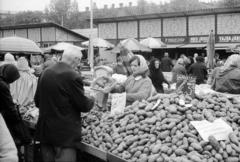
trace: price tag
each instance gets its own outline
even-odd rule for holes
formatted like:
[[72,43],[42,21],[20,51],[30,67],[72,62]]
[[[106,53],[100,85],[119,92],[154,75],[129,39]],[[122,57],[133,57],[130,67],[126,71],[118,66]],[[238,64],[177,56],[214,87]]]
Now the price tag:
[[126,105],[126,92],[122,93],[115,93],[111,94],[112,99],[111,100],[111,114],[114,115],[118,113],[123,113]]

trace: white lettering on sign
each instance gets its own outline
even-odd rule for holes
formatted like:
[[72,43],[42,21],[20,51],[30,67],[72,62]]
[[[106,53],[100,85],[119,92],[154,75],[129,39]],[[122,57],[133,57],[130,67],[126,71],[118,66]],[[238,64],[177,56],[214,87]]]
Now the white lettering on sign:
[[208,37],[191,37],[190,40],[191,43],[206,43],[208,41]]
[[183,43],[185,40],[185,38],[165,38],[165,42],[170,43]]
[[240,42],[240,36],[219,36],[219,42]]

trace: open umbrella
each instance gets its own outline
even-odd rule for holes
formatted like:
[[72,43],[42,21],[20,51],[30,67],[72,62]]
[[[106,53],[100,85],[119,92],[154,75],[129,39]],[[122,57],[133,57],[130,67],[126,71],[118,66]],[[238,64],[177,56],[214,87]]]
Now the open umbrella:
[[12,37],[5,37],[0,39],[0,52],[9,52],[14,53],[18,52],[29,54],[41,54],[42,52],[41,50],[34,41],[25,38],[19,37],[14,36]]
[[211,69],[213,69],[214,63],[213,64],[213,60],[215,53],[215,40],[213,30],[211,30],[211,31],[208,38],[207,47],[207,67]]
[[61,43],[58,43],[54,45],[47,48],[46,50],[52,50],[59,51],[63,51],[68,48],[76,48],[76,49],[81,51],[85,49],[85,48],[80,47],[69,43],[63,42],[59,42]]
[[137,51],[145,52],[149,52],[153,51],[149,48],[139,43],[136,39],[132,38],[130,38],[128,39],[122,40],[118,45],[118,46],[122,46],[126,48],[131,51]]
[[140,44],[141,44],[147,47],[152,49],[156,49],[164,47],[166,47],[166,43],[165,45],[161,40],[155,38],[149,37],[145,39],[144,38],[141,42],[140,40]]
[[[93,38],[92,41],[93,47],[104,48],[113,48],[114,46],[114,45],[107,41],[101,38]],[[86,41],[82,43],[82,45],[87,46],[89,46],[89,41]]]

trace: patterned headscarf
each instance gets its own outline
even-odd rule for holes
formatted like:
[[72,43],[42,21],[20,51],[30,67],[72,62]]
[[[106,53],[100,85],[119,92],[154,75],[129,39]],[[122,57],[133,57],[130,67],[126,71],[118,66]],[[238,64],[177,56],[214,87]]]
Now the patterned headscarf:
[[19,71],[29,71],[30,69],[30,67],[29,67],[27,59],[24,57],[20,57],[17,62],[17,67]]

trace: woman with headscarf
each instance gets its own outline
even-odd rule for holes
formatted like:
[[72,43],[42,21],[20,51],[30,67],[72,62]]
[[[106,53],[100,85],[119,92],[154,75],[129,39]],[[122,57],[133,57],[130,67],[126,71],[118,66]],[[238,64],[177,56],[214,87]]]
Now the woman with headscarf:
[[232,55],[226,60],[224,66],[216,68],[213,72],[212,75],[213,80],[212,81],[212,89],[216,91],[223,92],[225,92],[233,94],[240,94],[240,55],[236,54]]
[[142,71],[140,70],[142,69],[148,69],[147,63],[143,56],[139,55],[135,55],[129,61],[131,69],[136,75],[130,75],[124,84],[125,92],[126,90],[126,95],[127,105],[132,103],[137,100],[141,100],[149,98],[155,90],[152,83],[151,79],[148,76],[148,70]]
[[37,78],[33,75],[29,66],[28,67],[28,62],[25,57],[20,57],[17,62],[17,67],[19,71],[20,75],[20,78],[16,81],[10,85],[11,94],[12,94],[14,100],[19,104],[24,106],[33,101],[37,85]]
[[164,93],[163,85],[161,84],[165,83],[169,85],[167,86],[170,87],[170,84],[169,83],[165,78],[163,74],[161,69],[160,68],[160,63],[159,59],[155,59],[151,61],[150,64],[149,69],[150,67],[150,75],[149,75],[155,88],[158,93]]
[[3,161],[12,162],[16,162],[18,161],[17,150],[15,144],[11,135],[2,116],[2,112],[3,113],[6,120],[6,115],[8,118],[8,122],[11,122],[12,124],[17,123],[21,120],[20,119],[18,115],[10,93],[9,86],[9,85],[20,77],[19,73],[17,69],[14,65],[10,64],[5,64],[0,67],[0,151],[0,161],[5,162]]
[[123,62],[122,65],[123,63],[124,68],[126,71],[126,75],[128,76],[132,75],[134,76],[138,76],[140,74],[148,72],[149,69],[148,68],[147,62],[144,57],[140,56],[145,60],[147,66],[143,66],[138,69],[139,70],[133,71],[130,64],[131,57],[132,58],[134,56],[135,56],[131,51],[124,47],[121,47],[120,54],[119,58],[121,58]]
[[177,76],[180,75],[186,75],[187,73],[185,66],[184,60],[183,58],[179,58],[177,61],[177,62],[172,70],[172,75],[173,73],[172,78],[172,82],[175,83],[177,82]]

